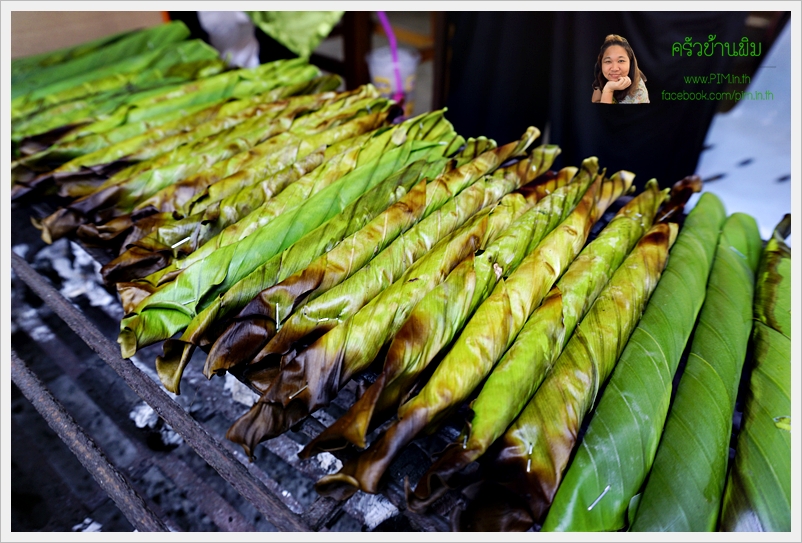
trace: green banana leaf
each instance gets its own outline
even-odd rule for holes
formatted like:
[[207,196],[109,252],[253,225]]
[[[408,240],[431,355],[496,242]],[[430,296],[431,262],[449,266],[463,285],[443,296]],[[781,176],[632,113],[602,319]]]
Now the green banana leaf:
[[375,493],[384,472],[403,447],[422,431],[467,398],[489,372],[514,339],[531,313],[584,245],[591,228],[607,207],[630,187],[623,179],[621,183],[603,183],[599,175],[567,218],[539,242],[537,235],[521,240],[529,252],[515,271],[504,280],[499,280],[492,293],[476,310],[430,378],[417,395],[399,408],[397,420],[362,454],[347,462],[339,472],[322,478],[315,486],[319,493],[343,499],[360,490]]
[[[524,257],[528,244],[538,242],[572,211],[594,179],[597,168],[596,161],[587,161],[571,184],[562,187],[545,197],[523,214],[511,207],[507,220],[493,221],[499,227],[492,230],[481,245],[482,255],[475,258],[471,256],[458,265],[443,282],[425,296],[415,307],[391,343],[382,371],[374,382],[348,412],[309,443],[300,454],[305,457],[320,451],[340,449],[350,443],[362,448],[366,446],[366,435],[376,424],[398,408],[402,398],[408,394],[419,376],[437,354],[454,338],[477,307],[491,292],[498,281],[513,272]],[[565,173],[577,172],[574,167]],[[497,211],[494,219],[501,216]]]
[[755,276],[762,244],[755,219],[742,213],[733,213],[725,222],[719,239],[704,301],[694,335],[689,356],[666,421],[664,430],[630,530],[635,531],[711,531],[716,529],[725,482],[735,401],[752,324],[752,308]]
[[182,22],[172,22],[123,35],[112,36],[108,43],[98,40],[82,48],[82,54],[76,56],[77,47],[61,57],[74,57],[69,60],[62,61],[30,72],[23,78],[17,77],[12,84],[12,99],[55,81],[59,81],[78,74],[86,74],[99,67],[112,66],[129,57],[151,50],[161,48],[168,44],[183,41],[191,34]]
[[[510,348],[495,367],[475,400],[471,403],[472,417],[461,437],[444,452],[422,477],[413,494],[408,495],[408,506],[413,510],[422,511],[446,492],[452,476],[485,453],[490,445],[501,436],[530,400],[570,338],[577,323],[581,320],[625,257],[650,227],[658,208],[669,191],[660,191],[655,180],[650,180],[642,193],[623,207],[592,242],[584,248],[526,323]],[[618,172],[618,176],[631,176],[630,172]]]
[[[726,215],[720,200],[713,193],[705,193],[685,220],[681,231],[670,253],[669,261],[643,315],[620,358],[572,462],[559,488],[542,527],[542,531],[615,531],[626,527],[628,506],[639,492],[652,464],[670,402],[673,378],[702,304],[720,230]],[[609,489],[593,508],[587,508],[609,485]]]
[[301,178],[274,197],[269,199],[249,212],[250,203],[236,198],[240,211],[248,213],[236,222],[227,226],[216,235],[211,227],[207,229],[202,226],[198,239],[200,246],[181,259],[173,259],[169,265],[145,277],[118,288],[123,296],[124,308],[128,311],[125,299],[129,297],[140,298],[144,295],[149,295],[174,279],[190,266],[203,260],[219,249],[239,242],[258,231],[284,213],[291,211],[300,205],[311,196],[335,183],[356,169],[366,145],[374,133],[369,133],[352,138],[354,146],[328,160],[319,167]]
[[67,62],[96,51],[103,47],[139,32],[139,30],[128,30],[122,32],[102,37],[76,45],[25,57],[13,58],[11,62],[12,85],[21,81],[32,74],[47,67]]
[[283,72],[278,78],[283,84],[275,89],[238,99],[227,99],[208,106],[199,106],[200,110],[188,116],[171,114],[158,118],[156,122],[152,119],[126,124],[102,133],[89,135],[69,141],[55,144],[39,153],[18,161],[16,167],[37,171],[45,170],[61,184],[72,175],[79,175],[89,168],[94,172],[113,165],[118,160],[141,162],[173,150],[180,145],[200,139],[214,133],[212,124],[202,129],[201,125],[232,116],[245,120],[252,110],[254,115],[273,113],[308,102],[311,108],[313,97],[301,102],[286,99],[300,95],[311,96],[332,91],[342,83],[340,76],[330,75],[308,79],[309,74],[316,69],[308,66]]
[[[134,223],[133,230],[122,245],[128,248],[116,258],[101,267],[101,275],[107,284],[134,280],[154,273],[169,265],[175,257],[186,256],[211,239],[226,227],[234,223],[265,202],[322,164],[324,159],[324,151],[319,149],[258,183],[255,190],[244,191],[250,198],[223,199],[210,209],[176,221],[172,212],[152,215]],[[240,200],[243,205],[236,205]]]
[[182,373],[192,354],[202,338],[217,320],[225,319],[228,313],[238,310],[259,291],[275,284],[297,271],[306,267],[316,258],[338,244],[344,239],[360,229],[376,216],[405,196],[422,177],[431,175],[436,176],[447,164],[447,159],[442,159],[429,164],[424,158],[405,167],[378,184],[281,253],[271,258],[214,300],[190,322],[179,340],[170,340],[165,344],[164,355],[157,358],[156,367],[160,378],[168,389],[177,391]]
[[789,213],[777,226],[764,251],[758,277],[758,288],[756,289],[755,318],[766,325],[789,338],[791,337],[791,263],[790,250],[783,241],[790,232],[790,225],[791,217]]
[[342,11],[248,11],[247,13],[257,27],[289,50],[301,57],[308,58],[320,43],[327,36],[340,20],[345,12]]
[[[276,77],[277,66],[271,63],[252,69],[234,70],[181,85],[169,92],[126,103],[111,114],[75,131],[71,132],[70,137],[75,138],[89,134],[104,132],[120,125],[158,117],[166,113],[198,105],[209,105],[217,101],[233,97],[238,98],[252,95],[257,91],[271,90],[283,82]],[[290,60],[279,65],[285,70],[291,67],[303,66],[298,62]],[[320,70],[314,69],[308,72],[309,79],[320,75]]]
[[[285,213],[241,242],[221,247],[201,263],[188,267],[174,280],[141,302],[134,313],[123,318],[119,340],[124,357],[130,357],[138,347],[168,338],[182,329],[219,294],[224,292],[267,260],[288,247],[302,236],[336,214],[352,201],[404,165],[438,150],[443,153],[454,143],[456,135],[440,111],[405,126],[407,141],[402,145],[382,154],[379,159],[353,171],[328,187],[317,193],[289,213]],[[419,129],[426,139],[420,140],[414,139],[413,131]],[[397,127],[393,135],[405,133]]]
[[[536,136],[536,129],[529,129],[521,140],[498,148],[493,147],[476,158],[471,150],[456,157],[457,166],[439,177],[430,176],[431,181],[416,188],[352,236],[302,270],[261,292],[243,308],[222,336],[216,341],[209,354],[204,372],[208,377],[243,361],[250,361],[275,333],[302,299],[307,298],[315,292],[321,293],[340,283],[357,271],[399,236],[440,208],[451,198],[457,195],[485,174],[494,170],[508,158],[521,154]],[[477,142],[473,140],[468,147],[475,146]],[[479,140],[483,147],[488,140]],[[468,155],[471,160],[460,160]]]
[[191,65],[200,61],[214,61],[221,65],[218,70],[222,72],[226,65],[220,61],[218,52],[200,39],[169,44],[163,48],[128,58],[114,65],[98,68],[87,74],[81,74],[54,82],[46,86],[37,88],[12,100],[12,121],[35,112],[45,107],[82,98],[103,92],[125,89],[129,92],[150,86],[159,82],[178,82],[182,79],[170,80],[172,78],[181,78],[182,73]]
[[[310,293],[309,300],[296,308],[273,337],[253,360],[257,360],[274,355],[285,355],[300,350],[310,343],[309,338],[320,337],[341,322],[348,319],[400,278],[409,268],[432,250],[435,245],[464,225],[472,217],[481,211],[500,202],[500,206],[518,209],[522,212],[557,187],[554,179],[525,193],[509,193],[530,182],[552,163],[559,151],[555,146],[542,146],[535,149],[530,158],[515,165],[503,168],[490,176],[481,179],[444,204],[440,209],[418,223],[380,252],[366,265],[342,282],[322,292]],[[262,382],[249,375],[250,384],[261,390],[266,389]]]
[[[369,131],[378,129],[385,121],[388,112],[380,111],[335,128],[333,139],[342,135],[341,130],[348,130],[352,133],[364,132],[344,141],[350,144],[345,151],[325,160],[339,147],[336,142],[327,148],[323,165],[304,176],[274,198],[269,198],[260,205],[245,199],[252,193],[234,196],[233,203],[242,213],[249,212],[216,234],[212,228],[203,228],[198,237],[199,246],[183,259],[175,260],[168,266],[138,281],[145,290],[150,291],[172,280],[185,269],[207,257],[219,248],[240,242],[282,214],[295,208],[312,195],[335,183],[356,169],[366,166],[370,161],[387,142],[387,137],[372,138],[378,133]],[[315,152],[308,140],[302,141],[301,146],[285,148],[265,162],[268,169],[262,173],[266,175],[275,167],[288,162],[301,149],[305,152]],[[131,285],[127,288],[137,289],[137,285]]]
[[[170,190],[165,196],[189,184],[189,199],[195,195],[195,185],[230,175],[249,164],[262,165],[265,176],[280,169],[281,160],[287,161],[298,151],[311,152],[318,141],[313,138],[306,140],[287,132],[294,127],[296,117],[306,112],[308,107],[301,105],[280,110],[278,117],[266,115],[241,124],[190,145],[181,146],[148,162],[124,170],[99,187],[94,193],[79,199],[42,221],[43,238],[52,240],[72,232],[81,224],[94,222],[99,213],[114,206],[112,212],[118,216],[129,214],[164,188]],[[386,113],[379,112],[346,122],[338,131],[336,126],[318,138],[327,138],[331,141],[372,130],[383,124]],[[311,120],[325,118],[327,112],[320,111],[308,116]],[[302,133],[309,124],[308,118],[297,126]],[[282,148],[294,142],[296,147],[289,147],[281,156]],[[182,179],[187,181],[184,185],[176,185]]]
[[723,499],[719,530],[760,532],[773,531],[791,531],[791,340],[790,336],[791,262],[790,248],[783,241],[790,231],[790,215],[786,215],[769,240],[763,252],[758,273],[754,310],[755,321],[752,334],[753,366],[751,370],[748,393],[735,451],[735,456],[728,478]]
[[[248,177],[242,181],[246,185],[272,174],[304,157],[319,148],[352,138],[376,128],[374,123],[367,124],[360,119],[363,117],[377,120],[387,118],[381,114],[387,112],[395,105],[382,98],[371,98],[356,103],[344,113],[325,120],[321,123],[310,128],[301,123],[293,123],[289,130],[271,140],[222,162],[216,164],[208,170],[200,172],[173,185],[165,187],[147,199],[137,204],[135,212],[151,207],[159,210],[176,212],[182,216],[186,216],[189,208],[196,198],[203,196],[210,185],[237,173],[247,166],[251,166]],[[310,117],[309,115],[297,118],[302,121]]]
[[[160,85],[133,93],[110,91],[87,97],[83,99],[55,105],[39,111],[35,114],[15,121],[12,127],[12,144],[18,147],[20,152],[25,155],[34,154],[59,141],[68,141],[86,134],[77,132],[102,118],[108,118],[129,102],[149,99],[153,97],[175,92],[182,87],[183,83]],[[202,71],[206,67],[200,67]]]
[[[97,98],[74,102],[76,104],[86,103],[85,107],[54,115],[54,108],[50,108],[32,117],[21,120],[12,127],[12,144],[44,133],[47,138],[50,131],[59,130],[57,141],[68,141],[92,134],[105,132],[121,125],[138,122],[180,112],[191,112],[220,100],[247,96],[274,88],[280,84],[275,76],[277,71],[303,66],[302,61],[296,59],[275,63],[266,64],[254,69],[233,70],[185,83],[168,85],[129,94],[125,93],[101,94]],[[309,71],[309,79],[319,75],[319,70]],[[63,106],[55,106],[56,110]],[[69,128],[65,132],[62,127]]]

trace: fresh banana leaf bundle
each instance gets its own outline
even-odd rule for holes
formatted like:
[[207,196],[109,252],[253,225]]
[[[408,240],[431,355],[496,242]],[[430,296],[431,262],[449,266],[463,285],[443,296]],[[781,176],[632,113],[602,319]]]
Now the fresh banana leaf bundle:
[[[626,528],[628,508],[638,494],[652,464],[671,399],[673,378],[703,302],[720,230],[726,215],[720,200],[713,193],[704,193],[686,219],[671,251],[668,263],[643,315],[621,356],[571,464],[559,488],[542,527],[543,531],[614,531]],[[605,498],[596,501],[603,492]]]
[[[49,106],[71,101],[103,92],[126,90],[130,92],[155,85],[182,82],[184,72],[189,64],[201,61],[219,61],[219,52],[201,40],[190,40],[169,44],[162,48],[124,59],[115,65],[97,68],[86,74],[81,74],[54,82],[48,85],[37,88],[12,100],[11,109],[11,122]],[[220,72],[226,67],[223,62],[220,66]]]
[[238,242],[221,247],[202,261],[186,268],[173,280],[141,302],[134,311],[122,320],[119,340],[124,357],[131,356],[137,348],[169,337],[181,330],[218,295],[223,293],[266,261],[339,212],[352,201],[405,165],[437,152],[442,156],[458,141],[450,123],[445,120],[441,111],[410,120],[394,127],[388,133],[375,136],[389,149],[376,159],[354,170],[323,190],[313,195],[295,209],[281,215],[257,231]]
[[[383,370],[376,380],[346,414],[307,445],[301,454],[306,456],[322,450],[334,450],[345,447],[349,443],[364,448],[366,435],[372,427],[398,408],[402,398],[408,394],[421,373],[441,350],[449,344],[478,306],[491,292],[501,277],[509,277],[526,255],[528,247],[537,243],[573,210],[595,178],[598,167],[595,160],[587,160],[570,185],[561,187],[541,200],[532,208],[521,215],[501,233],[488,237],[480,248],[483,252],[480,256],[468,258],[458,265],[443,282],[430,292],[417,304],[389,347]],[[564,172],[564,178],[576,172],[575,167]]]
[[791,252],[784,240],[790,232],[791,215],[786,215],[764,247],[757,278],[752,339],[753,363],[749,380],[749,390],[733,463],[729,473],[723,500],[719,529],[723,531],[747,531],[754,532],[777,531],[791,532],[791,259]]
[[85,74],[96,68],[104,66],[112,66],[132,56],[173,43],[182,41],[189,37],[190,32],[182,22],[171,22],[165,24],[137,31],[109,36],[70,48],[25,59],[15,60],[12,64],[12,99],[45,85],[79,74]]
[[[326,99],[319,103],[324,107],[310,115],[302,115],[309,110],[302,102],[278,111],[276,116],[267,114],[233,127],[222,133],[205,138],[193,144],[181,146],[168,153],[128,168],[114,175],[94,192],[69,204],[42,221],[43,239],[52,240],[61,237],[87,223],[106,223],[110,218],[128,216],[161,191],[167,197],[178,190],[178,183],[183,180],[190,198],[194,196],[197,188],[204,188],[209,181],[230,175],[249,164],[263,164],[277,172],[282,158],[285,162],[290,159],[289,153],[301,150],[311,152],[319,141],[304,139],[302,134],[309,131],[309,125],[317,121],[325,121],[330,111],[325,108]],[[384,111],[352,119],[345,129],[334,126],[327,133],[325,124],[321,127],[326,134],[318,137],[336,140],[372,130],[383,124],[386,116]],[[132,216],[121,225],[106,229],[106,235],[117,234],[131,226]],[[300,121],[297,128],[299,135],[288,133],[295,125],[296,118]],[[279,154],[286,145],[295,143],[283,157]],[[338,121],[344,120],[335,112],[333,116]],[[88,231],[85,236],[91,237],[94,232]],[[352,113],[358,114],[360,107]]]
[[[241,444],[249,454],[260,441],[280,434],[314,410],[328,403],[353,375],[366,367],[402,324],[415,302],[446,277],[451,269],[481,246],[488,234],[500,230],[499,221],[506,224],[531,206],[542,194],[531,190],[526,198],[521,194],[511,195],[495,207],[474,204],[470,218],[459,220],[463,225],[445,236],[429,250],[413,246],[407,247],[421,252],[412,259],[387,260],[380,257],[396,256],[395,248],[404,247],[406,235],[399,238],[359,272],[315,300],[331,299],[332,303],[327,305],[337,313],[331,318],[319,318],[316,333],[323,336],[302,351],[302,345],[295,345],[292,352],[282,357],[280,368],[272,368],[257,377],[261,382],[254,387],[266,391],[255,406],[230,428],[227,437]],[[433,227],[434,231],[419,230],[416,235],[424,238],[438,231],[438,214],[447,209],[448,203],[416,226]],[[493,176],[508,186],[504,193],[525,182],[497,172]],[[530,177],[532,163],[525,165],[514,174]],[[476,185],[472,185],[462,193],[467,195]],[[389,278],[384,274],[388,271],[395,272]],[[262,362],[258,355],[253,362]]]
[[64,63],[76,59],[94,52],[105,46],[129,37],[135,34],[141,30],[128,30],[86,42],[56,50],[11,60],[11,68],[12,84],[19,83],[31,75],[45,68]]
[[493,370],[476,398],[471,403],[472,418],[458,441],[450,445],[421,479],[414,493],[408,494],[408,506],[420,512],[446,492],[449,482],[455,474],[485,453],[491,444],[502,435],[530,400],[570,338],[577,324],[581,320],[625,257],[651,226],[654,218],[667,193],[658,189],[656,181],[650,180],[642,193],[625,205],[590,244],[584,248],[531,316],[511,346]]
[[319,493],[344,498],[359,490],[376,493],[382,474],[401,449],[423,430],[466,399],[488,373],[511,343],[529,316],[564,270],[576,256],[586,240],[592,226],[604,212],[631,185],[623,179],[602,183],[603,177],[599,174],[575,208],[563,222],[559,222],[560,213],[551,214],[549,221],[555,229],[539,242],[539,236],[524,235],[520,241],[526,248],[526,257],[506,280],[499,281],[492,293],[477,309],[421,391],[398,409],[398,419],[363,454],[347,462],[339,473],[324,477],[315,485]]
[[704,302],[694,334],[689,357],[677,389],[650,472],[634,515],[630,531],[710,531],[716,529],[725,484],[734,407],[753,319],[752,309],[755,277],[762,244],[754,218],[736,212],[726,220],[719,239]]
[[362,229],[330,251],[317,259],[307,267],[259,293],[234,317],[232,323],[214,344],[208,356],[204,372],[209,377],[240,363],[252,360],[274,335],[295,309],[306,300],[315,298],[349,278],[395,240],[442,207],[450,198],[458,198],[462,191],[476,182],[484,175],[493,171],[508,158],[522,153],[536,136],[536,129],[530,129],[520,140],[498,148],[494,147],[476,156],[471,145],[481,144],[480,150],[488,144],[488,140],[470,141],[467,149],[458,156],[454,169],[417,187]]

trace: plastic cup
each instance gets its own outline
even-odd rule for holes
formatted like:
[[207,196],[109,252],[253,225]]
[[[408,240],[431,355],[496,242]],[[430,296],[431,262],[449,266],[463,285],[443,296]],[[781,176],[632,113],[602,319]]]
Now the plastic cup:
[[[371,51],[366,57],[372,83],[383,96],[390,98],[397,92],[396,77],[394,71],[392,54],[389,45]],[[417,67],[420,61],[420,55],[417,50],[399,47],[397,50],[399,71],[403,88],[401,90],[404,96],[404,116],[409,117],[414,109],[414,93]]]

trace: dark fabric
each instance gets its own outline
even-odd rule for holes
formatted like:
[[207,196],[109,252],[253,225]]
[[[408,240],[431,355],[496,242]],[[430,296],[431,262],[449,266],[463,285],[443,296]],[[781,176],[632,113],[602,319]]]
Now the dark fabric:
[[209,37],[207,32],[201,27],[197,13],[197,11],[169,11],[168,14],[170,20],[175,21],[181,21],[186,25],[190,32],[190,39],[200,39],[209,44]]
[[[484,135],[503,143],[517,138],[530,123],[543,129],[549,121],[549,142],[558,144],[563,152],[554,166],[577,165],[587,156],[596,156],[609,173],[625,168],[635,173],[639,188],[654,176],[665,187],[695,171],[709,125],[718,105],[716,101],[664,101],[660,92],[722,91],[725,84],[685,84],[683,76],[728,73],[732,58],[719,56],[671,56],[672,44],[689,36],[702,43],[713,33],[718,41],[738,42],[743,35],[746,12],[623,12],[489,13],[476,12],[449,14],[449,23],[453,25],[449,87],[446,102],[449,109],[448,117],[465,137]],[[631,105],[592,104],[591,100],[594,64],[607,34],[620,34],[628,40],[646,77],[651,104]]]

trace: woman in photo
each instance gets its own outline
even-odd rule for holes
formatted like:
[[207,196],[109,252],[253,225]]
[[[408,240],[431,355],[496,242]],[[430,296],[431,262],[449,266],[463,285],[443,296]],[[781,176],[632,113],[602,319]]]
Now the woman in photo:
[[636,104],[649,103],[648,92],[645,85],[646,76],[639,70],[634,52],[626,39],[618,35],[611,34],[606,37],[599,54],[595,67],[595,76],[593,87],[592,103],[621,104]]

